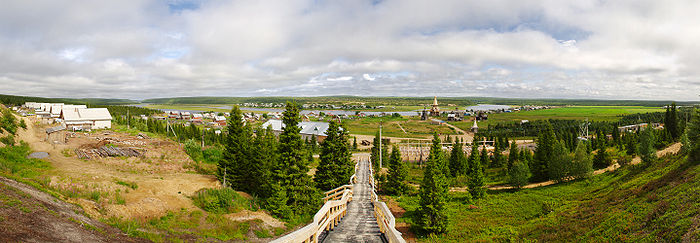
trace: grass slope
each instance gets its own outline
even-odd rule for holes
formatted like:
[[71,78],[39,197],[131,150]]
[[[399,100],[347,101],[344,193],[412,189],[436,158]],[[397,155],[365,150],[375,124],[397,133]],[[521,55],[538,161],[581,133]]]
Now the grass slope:
[[[507,113],[490,114],[487,121],[478,122],[479,127],[484,128],[490,125],[494,125],[500,123],[506,123],[519,122],[522,120],[528,120],[532,121],[536,120],[553,119],[582,120],[587,118],[591,121],[617,121],[621,115],[655,112],[661,112],[666,111],[661,107],[635,106],[571,106],[565,107],[549,109],[526,111]],[[473,123],[465,122],[450,122],[450,123],[463,129],[469,129]]]
[[[528,240],[551,241],[622,241],[626,242],[675,241],[697,242],[700,238],[700,166],[687,164],[681,155],[661,157],[660,161],[648,168],[633,166],[597,176],[587,180],[565,183],[552,186],[516,191],[491,191],[485,199],[475,202],[477,209],[470,209],[471,202],[465,201],[465,193],[451,193],[451,199],[448,206],[449,214],[449,232],[441,235],[419,238],[419,241],[436,242],[491,241],[517,241]],[[418,206],[418,196],[394,197],[407,212],[397,221],[413,224],[412,218]]]

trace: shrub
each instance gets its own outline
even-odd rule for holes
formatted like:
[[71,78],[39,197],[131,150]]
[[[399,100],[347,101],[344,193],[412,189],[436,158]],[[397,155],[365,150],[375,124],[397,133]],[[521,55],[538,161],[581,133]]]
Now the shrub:
[[236,212],[248,207],[249,201],[230,188],[216,189],[207,188],[199,191],[192,197],[194,204],[208,212],[217,213],[229,213]]

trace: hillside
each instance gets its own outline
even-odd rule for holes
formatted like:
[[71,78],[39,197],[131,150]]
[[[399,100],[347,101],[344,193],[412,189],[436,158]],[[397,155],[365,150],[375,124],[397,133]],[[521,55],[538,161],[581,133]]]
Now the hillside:
[[[466,201],[465,193],[453,192],[448,206],[450,215],[448,233],[432,238],[421,238],[417,241],[440,242],[459,242],[467,238],[474,241],[496,241],[525,239],[544,241],[603,241],[646,242],[650,241],[693,242],[700,240],[700,166],[687,163],[685,157],[680,155],[667,155],[648,168],[637,166],[624,167],[614,172],[602,174],[586,180],[518,191],[491,191],[487,198],[475,203],[476,208]],[[392,197],[405,211],[395,207],[395,214],[402,215],[398,220],[403,232],[412,235],[408,230],[407,224],[413,224],[412,216],[418,204],[417,196]]]

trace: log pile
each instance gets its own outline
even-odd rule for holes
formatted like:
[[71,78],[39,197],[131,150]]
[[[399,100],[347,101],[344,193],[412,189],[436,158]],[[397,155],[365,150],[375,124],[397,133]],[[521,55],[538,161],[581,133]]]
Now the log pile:
[[145,154],[145,150],[141,150],[136,148],[122,148],[110,146],[102,146],[98,148],[90,148],[76,149],[75,152],[79,159],[90,159],[100,157],[116,157],[120,156],[127,157],[141,157]]

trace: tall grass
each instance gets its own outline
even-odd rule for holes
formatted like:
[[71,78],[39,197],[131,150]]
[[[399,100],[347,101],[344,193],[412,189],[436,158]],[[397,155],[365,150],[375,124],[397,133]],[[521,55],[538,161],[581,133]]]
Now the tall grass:
[[244,198],[231,188],[215,189],[207,188],[199,191],[192,197],[194,204],[208,212],[217,213],[230,213],[237,212],[243,209],[249,209],[251,204],[251,200]]

